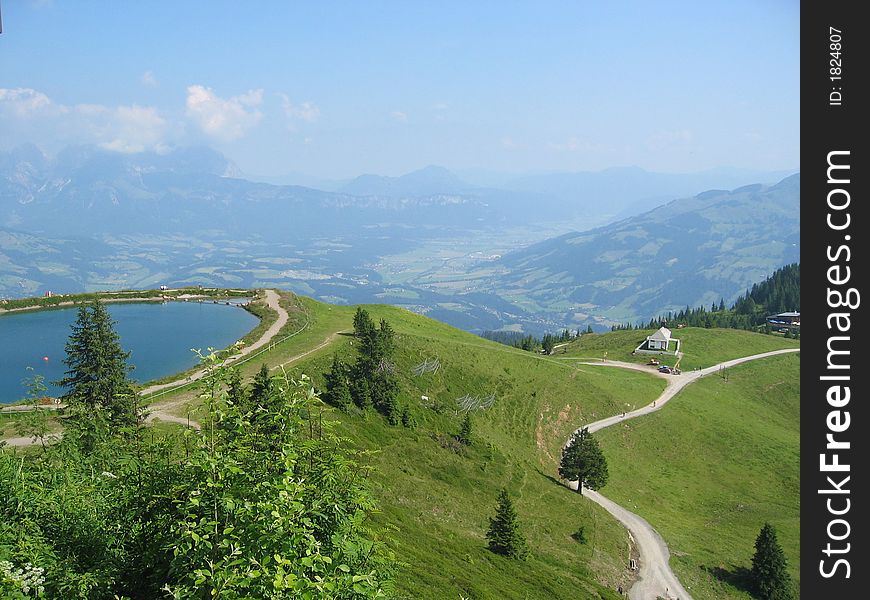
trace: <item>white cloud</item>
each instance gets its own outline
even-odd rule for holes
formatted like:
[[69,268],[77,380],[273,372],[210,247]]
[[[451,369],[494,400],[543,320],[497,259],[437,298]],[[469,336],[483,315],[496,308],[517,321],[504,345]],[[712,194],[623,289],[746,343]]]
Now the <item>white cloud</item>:
[[144,107],[136,105],[111,107],[95,104],[81,104],[73,107],[73,114],[77,116],[79,128],[89,137],[89,141],[109,150],[125,153],[134,153],[148,150],[161,151],[165,149],[165,140],[167,132],[167,122],[154,107]]
[[402,122],[407,122],[408,120],[408,115],[405,113],[401,111],[392,111],[391,116],[396,120]]
[[8,114],[20,118],[27,118],[35,116],[50,116],[64,113],[67,109],[61,105],[56,104],[44,93],[28,88],[0,88],[0,114]]
[[69,106],[55,102],[42,92],[27,88],[10,89],[0,88],[0,123],[20,136],[20,140],[52,144],[84,143],[96,144],[105,148],[121,152],[138,152],[146,150],[160,150],[165,147],[168,130],[167,120],[153,107],[119,105],[112,107],[99,104],[83,104]]
[[141,83],[147,87],[158,87],[159,83],[154,74],[151,70],[146,70],[140,77]]
[[102,146],[111,150],[128,153],[149,150],[161,151],[165,149],[166,120],[162,117],[154,107],[143,107],[136,105],[130,106],[119,106],[111,111],[109,117],[109,127]]
[[225,99],[221,98],[214,93],[212,89],[199,85],[192,85],[187,88],[188,93],[186,102],[187,114],[206,134],[227,141],[235,140],[243,136],[248,130],[257,125],[262,117],[262,113],[256,108],[262,103],[263,89],[251,90],[245,94]]
[[286,94],[280,93],[276,94],[281,98],[284,113],[290,120],[302,120],[308,122],[314,122],[320,117],[320,110],[318,106],[309,101],[303,102],[300,104],[294,104]]

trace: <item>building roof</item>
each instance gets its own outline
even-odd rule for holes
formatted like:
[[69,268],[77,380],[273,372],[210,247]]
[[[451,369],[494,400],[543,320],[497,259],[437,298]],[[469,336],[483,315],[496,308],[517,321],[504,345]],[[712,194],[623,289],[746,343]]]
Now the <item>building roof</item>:
[[647,338],[651,340],[668,341],[671,337],[671,331],[665,327],[662,327],[654,333]]
[[771,315],[774,317],[800,317],[800,312],[784,312],[776,315]]

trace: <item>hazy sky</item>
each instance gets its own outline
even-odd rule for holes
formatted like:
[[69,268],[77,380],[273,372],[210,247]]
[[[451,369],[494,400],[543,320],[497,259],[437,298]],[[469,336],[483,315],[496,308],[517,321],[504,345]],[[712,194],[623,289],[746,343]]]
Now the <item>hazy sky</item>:
[[367,172],[395,175],[430,164],[508,172],[597,169],[630,164],[657,171],[684,172],[727,166],[774,170],[799,167],[799,2],[782,0],[698,2],[444,2],[181,2],[97,2],[1,0],[3,26],[0,42],[0,150],[31,140],[50,152],[68,143],[95,143],[122,153],[203,142],[222,151],[249,174],[276,175],[297,172],[323,177],[345,177]]

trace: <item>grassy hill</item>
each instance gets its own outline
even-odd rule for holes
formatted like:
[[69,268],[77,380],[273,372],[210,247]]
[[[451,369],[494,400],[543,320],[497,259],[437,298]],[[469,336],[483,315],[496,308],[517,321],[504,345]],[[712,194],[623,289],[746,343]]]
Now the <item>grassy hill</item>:
[[[645,331],[587,335],[566,347],[567,354],[546,357],[497,344],[392,306],[366,306],[374,319],[386,318],[397,332],[396,369],[401,382],[401,400],[409,406],[419,425],[413,429],[389,426],[380,415],[332,412],[331,417],[341,422],[340,431],[358,447],[374,451],[372,484],[382,510],[376,517],[377,524],[394,526],[393,545],[404,563],[397,581],[401,598],[614,598],[616,586],[630,584],[628,533],[596,505],[568,490],[555,479],[557,457],[563,442],[577,426],[622,411],[627,403],[647,404],[661,392],[665,381],[636,372],[580,366],[564,357],[597,356],[606,348],[611,359],[627,358]],[[353,308],[328,305],[300,297],[308,326],[261,357],[272,367],[284,364],[293,374],[307,373],[319,388],[335,352],[350,362],[354,359],[352,328]],[[797,344],[782,338],[729,330],[680,329],[687,357],[704,366],[726,359]],[[526,562],[503,559],[486,549],[485,533],[500,487],[509,488],[533,555]],[[454,442],[462,419],[455,400],[465,395],[496,397],[491,408],[473,413],[475,444],[468,449]],[[442,363],[438,372],[415,376],[413,366],[436,358]],[[609,453],[611,471],[618,472],[622,462],[634,459]],[[243,365],[243,373],[250,378],[261,363],[259,359]],[[582,545],[571,536],[583,526],[588,542]],[[195,400],[195,394],[188,389],[170,400]],[[691,520],[692,505],[681,506]],[[184,414],[188,409],[181,403],[175,413]],[[671,530],[660,528],[668,541]],[[757,366],[764,371],[767,361]]]
[[[619,371],[585,372],[559,361],[500,345],[392,306],[366,305],[373,319],[386,318],[397,332],[396,368],[401,382],[401,400],[409,405],[419,425],[415,429],[389,426],[380,415],[331,413],[341,423],[340,432],[361,448],[375,451],[369,462],[376,468],[371,480],[382,511],[376,518],[377,524],[397,527],[392,535],[397,554],[405,563],[398,578],[400,598],[617,598],[615,588],[629,584],[627,532],[605,512],[556,481],[556,462],[562,443],[576,426],[621,410],[626,394],[649,401],[660,393],[664,382],[640,374]],[[354,337],[338,333],[352,330],[353,308],[327,305],[305,298],[299,298],[309,316],[309,327],[262,357],[273,368],[315,348],[320,348],[285,366],[292,374],[308,373],[319,388],[335,352],[349,361],[354,360]],[[528,561],[506,560],[488,551],[485,533],[501,487],[509,488],[533,554]],[[456,400],[465,395],[496,396],[491,408],[474,412],[475,443],[468,449],[454,442],[464,415],[457,413]],[[426,359],[438,358],[442,365],[438,372],[415,377],[411,369]],[[194,402],[192,417],[198,416],[194,391],[186,390],[161,401],[189,400]],[[259,366],[259,360],[244,364],[243,373],[250,378]],[[581,544],[571,537],[583,526],[589,543]],[[182,416],[189,409],[180,404],[174,411]]]
[[766,520],[775,526],[789,564],[789,570],[797,593],[799,581],[800,532],[799,475],[800,384],[800,356],[793,353],[731,368],[727,380],[712,375],[686,388],[665,410],[601,432],[598,437],[610,466],[611,480],[601,492],[646,518],[662,534],[671,549],[673,569],[697,600],[750,599],[745,589],[745,570],[751,567],[754,540]]
[[[634,373],[585,374],[565,365],[489,342],[411,313],[384,306],[367,306],[374,319],[386,318],[397,331],[397,371],[401,380],[403,401],[409,403],[419,424],[415,430],[389,426],[379,415],[338,415],[344,433],[362,448],[379,451],[371,458],[376,470],[373,480],[383,511],[378,522],[396,524],[395,540],[398,554],[407,563],[399,579],[400,591],[408,598],[514,598],[609,597],[612,590],[627,583],[628,538],[624,530],[600,509],[555,482],[555,458],[566,435],[580,423],[617,411],[626,391],[651,400],[661,389],[661,383]],[[506,560],[488,551],[484,536],[500,487],[510,489],[534,555],[526,562]],[[463,416],[456,411],[456,400],[465,395],[496,395],[492,408],[474,412],[475,444],[468,450],[453,442]],[[344,337],[329,350],[295,369],[318,374],[327,370],[333,351],[350,360],[353,356],[352,339]],[[442,365],[437,373],[414,377],[412,368],[426,359],[438,358]],[[590,542],[583,546],[570,536],[583,526]],[[345,311],[346,325],[350,329],[351,311]]]
[[[721,362],[745,356],[786,348],[799,347],[799,342],[776,335],[770,335],[734,329],[708,329],[692,327],[672,330],[672,336],[681,340],[681,349],[683,356],[679,366],[684,370],[708,367]],[[555,357],[591,359],[599,360],[605,357],[609,360],[617,360],[629,362],[645,363],[653,356],[657,356],[663,363],[672,365],[676,359],[671,355],[631,354],[637,345],[656,330],[623,330],[600,334],[585,334],[568,344],[557,349]]]

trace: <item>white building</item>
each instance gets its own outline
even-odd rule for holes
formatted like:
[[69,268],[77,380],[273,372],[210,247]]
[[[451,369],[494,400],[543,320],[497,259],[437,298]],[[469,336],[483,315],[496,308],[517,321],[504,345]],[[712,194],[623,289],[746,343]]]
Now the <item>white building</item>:
[[671,331],[665,327],[662,327],[651,335],[647,337],[647,346],[649,350],[656,350],[667,351],[671,338]]
[[657,353],[662,352],[668,352],[671,341],[676,344],[675,352],[679,352],[680,346],[680,340],[676,338],[671,337],[671,331],[667,328],[663,326],[644,340],[635,350],[635,352]]

